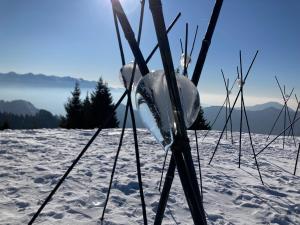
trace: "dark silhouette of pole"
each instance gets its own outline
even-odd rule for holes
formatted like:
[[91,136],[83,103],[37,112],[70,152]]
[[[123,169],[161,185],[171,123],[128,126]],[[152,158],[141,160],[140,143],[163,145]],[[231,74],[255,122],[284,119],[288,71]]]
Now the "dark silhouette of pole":
[[184,53],[182,40],[180,37],[180,41],[181,51],[182,55]]
[[[195,225],[205,225],[207,224],[199,187],[197,181],[196,174],[191,154],[191,151],[184,121],[183,112],[180,101],[179,91],[177,85],[171,53],[168,38],[166,32],[165,24],[162,9],[162,5],[160,0],[150,0],[149,3],[154,23],[164,69],[166,74],[166,79],[173,110],[174,120],[176,127],[176,132],[174,138],[174,142],[171,147],[172,151],[172,155],[170,165],[176,162],[178,172],[193,219]],[[161,224],[162,216],[159,220],[156,216],[154,225]],[[163,192],[161,196],[167,201],[168,195]],[[156,213],[163,216],[164,209],[161,209],[161,212]],[[175,165],[170,172],[171,174],[175,170]],[[159,205],[165,205],[167,204],[160,201]],[[164,185],[164,191],[166,186],[166,181]],[[166,189],[171,189],[171,184],[168,188]]]
[[[160,195],[160,200],[158,205],[155,218],[154,225],[161,225],[164,215],[165,210],[166,208],[169,195],[170,191],[170,186],[171,188],[174,177],[176,166],[176,164],[175,159],[171,159],[164,183],[164,184],[161,196]],[[171,155],[171,158],[175,156]]]
[[[225,103],[226,101],[225,108],[225,121],[226,121],[228,114],[228,105],[227,92],[226,94],[226,99]],[[228,128],[226,125],[225,133],[227,133],[225,135],[227,141],[228,138]],[[227,87],[227,83],[225,83],[225,89]]]
[[283,105],[280,112],[277,117],[268,135],[267,140],[268,141],[270,137],[270,136],[272,133],[280,117],[282,113],[285,108],[285,105]]
[[145,75],[149,73],[149,70],[147,66],[146,62],[142,54],[138,44],[135,38],[134,32],[133,31],[121,5],[119,1],[120,0],[111,0],[112,5],[123,31],[126,39],[127,39],[128,43],[135,58],[137,64],[142,75]]
[[[286,133],[285,135],[286,121],[287,111],[287,107],[285,103],[286,108],[285,106],[284,115],[284,127],[283,142],[283,149],[284,151],[285,143],[285,139]],[[284,84],[284,92],[282,93],[283,95],[284,100],[286,103],[285,98],[286,100],[286,89]]]
[[200,51],[195,67],[192,77],[192,81],[197,87],[200,78],[205,61],[211,42],[213,35],[218,19],[222,7],[223,1],[224,0],[216,0],[212,15],[210,20],[208,28],[204,38],[202,42],[201,50]]
[[195,135],[196,146],[197,154],[198,163],[199,175],[200,187],[202,200],[203,202],[203,190],[202,177],[201,166],[200,155],[198,141],[197,130],[194,131]]
[[163,165],[161,171],[161,176],[159,184],[159,188],[158,188],[160,192],[161,190],[161,188],[163,177],[164,172],[167,158],[169,149],[168,148],[165,154]]
[[240,169],[241,159],[242,142],[242,135],[243,119],[243,100],[242,102],[243,96],[243,90],[244,82],[243,78],[242,63],[241,51],[239,52],[240,64],[240,84],[239,84],[240,86],[241,98],[240,119],[240,127],[239,144],[239,166],[238,166]]
[[116,31],[118,42],[119,48],[121,59],[122,65],[124,66],[126,64],[124,54],[124,52],[121,39],[118,23],[116,14],[113,10],[114,23]]
[[296,175],[297,165],[299,156],[300,148],[300,142],[299,144],[297,154],[296,161],[295,162],[294,175]]
[[[236,97],[230,112],[225,124],[222,131],[217,143],[217,144],[212,155],[210,159],[209,164],[210,165],[215,155],[219,145],[224,133],[226,126],[229,121],[229,119],[231,116],[238,99],[241,93],[241,91],[240,89]],[[256,53],[249,67],[245,77],[244,80],[245,83],[248,77],[252,67],[254,63],[258,53],[258,51],[256,51]]]
[[285,141],[286,131],[285,133],[286,123],[287,109],[285,106],[284,115],[284,127],[283,142],[283,151],[284,149],[285,145]]
[[264,184],[261,174],[259,166],[256,155],[254,148],[251,132],[250,125],[247,114],[245,105],[244,100],[244,99],[243,95],[241,99],[244,111],[244,113],[245,117],[248,130],[249,140],[250,138],[250,143],[252,151],[255,161],[255,162],[259,176],[263,186]]
[[197,38],[198,30],[198,25],[197,25],[195,33],[193,42],[192,47],[190,53],[190,58],[192,56],[195,44],[196,38]]
[[143,215],[144,223],[146,225],[148,224],[147,219],[146,206],[144,198],[143,188],[142,183],[142,177],[140,167],[140,160],[138,142],[136,128],[135,118],[133,108],[131,101],[131,100],[130,96],[128,99],[130,102],[129,106],[131,118],[132,118],[132,123],[134,140],[135,146],[136,164],[137,169],[138,173],[137,172],[139,183],[139,187],[141,200],[142,206]]
[[186,23],[185,36],[185,44],[184,59],[184,66],[183,75],[186,76],[187,76],[187,56],[188,40],[188,23]]

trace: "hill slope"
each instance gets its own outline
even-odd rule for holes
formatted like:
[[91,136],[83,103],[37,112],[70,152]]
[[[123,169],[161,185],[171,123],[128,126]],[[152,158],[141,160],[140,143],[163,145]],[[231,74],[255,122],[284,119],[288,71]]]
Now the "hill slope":
[[36,108],[33,104],[29,102],[24,100],[20,100],[6,101],[0,100],[0,112],[3,113],[10,113],[16,115],[34,115],[38,113],[39,109]]

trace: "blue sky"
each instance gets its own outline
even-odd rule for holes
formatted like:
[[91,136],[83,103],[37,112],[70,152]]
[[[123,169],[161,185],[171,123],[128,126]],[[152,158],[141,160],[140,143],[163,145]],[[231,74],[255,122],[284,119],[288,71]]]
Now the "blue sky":
[[[0,72],[14,71],[20,73],[30,72],[64,76],[68,75],[96,81],[100,75],[112,86],[120,85],[118,73],[121,64],[110,4],[110,0],[0,0]],[[280,99],[280,94],[273,76],[277,75],[280,81],[287,85],[287,91],[293,87],[300,96],[300,42],[300,13],[300,0],[294,0],[285,1],[279,0],[225,0],[198,88],[201,94],[201,100],[206,104],[218,104],[223,101],[224,87],[220,71],[221,67],[230,79],[234,80],[236,67],[238,63],[238,51],[242,49],[245,63],[244,70],[249,65],[250,61],[256,50],[260,50],[259,54],[245,89],[249,104],[259,103],[263,101]],[[214,4],[213,0],[164,0],[163,5],[167,25],[171,22],[178,12],[182,12],[182,17],[170,34],[170,40],[175,66],[178,65],[180,53],[179,38],[184,38],[185,23],[189,21],[190,29],[190,45],[196,25],[199,25],[199,33],[190,70],[191,74]],[[156,42],[153,24],[148,4],[146,4],[145,17],[141,46],[142,51],[146,57]],[[121,0],[134,29],[137,29],[139,13],[139,0]],[[149,65],[151,69],[162,68],[159,55],[157,53]],[[124,43],[127,62],[132,61],[132,56],[125,40]]]

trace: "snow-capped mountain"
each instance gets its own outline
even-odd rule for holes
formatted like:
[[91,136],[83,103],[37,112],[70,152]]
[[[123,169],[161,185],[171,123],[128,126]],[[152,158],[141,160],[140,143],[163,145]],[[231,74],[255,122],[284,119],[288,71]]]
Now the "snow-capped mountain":
[[67,76],[63,77],[51,75],[52,76],[41,74],[35,74],[31,73],[23,74],[18,74],[14,72],[11,72],[7,73],[0,73],[0,86],[25,87],[39,87],[37,88],[46,87],[74,87],[75,82],[79,83],[80,87],[85,88],[94,88],[97,82],[93,81],[89,81],[87,80],[74,78],[70,76]]

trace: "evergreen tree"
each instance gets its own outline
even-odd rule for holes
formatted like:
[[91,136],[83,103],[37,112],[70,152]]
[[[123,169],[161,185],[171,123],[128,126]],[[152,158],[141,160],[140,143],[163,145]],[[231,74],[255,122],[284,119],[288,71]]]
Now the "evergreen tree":
[[81,93],[78,82],[76,82],[75,85],[74,90],[71,92],[72,96],[72,97],[68,99],[68,101],[65,105],[66,115],[66,119],[64,120],[64,124],[60,124],[64,127],[69,129],[80,128],[82,127],[82,103],[80,99],[80,95]]
[[[101,77],[98,82],[95,90],[91,95],[91,114],[92,122],[91,124],[93,128],[101,126],[104,128],[113,128],[118,127],[119,122],[118,121],[116,116],[116,112],[113,110],[114,106],[111,94],[107,85],[103,81]],[[104,121],[112,114],[112,118],[109,123],[105,126],[104,125]]]
[[204,117],[204,113],[202,108],[200,104],[200,108],[197,118],[194,123],[189,129],[190,130],[210,130],[211,128],[209,124],[207,122]]
[[83,114],[83,123],[82,128],[88,129],[90,128],[94,128],[92,127],[91,108],[91,104],[89,96],[89,93],[87,93],[86,98],[84,100],[82,105],[83,109],[82,108]]
[[0,130],[3,130],[11,128],[10,127],[8,122],[7,121],[3,121],[5,122],[0,126]]

